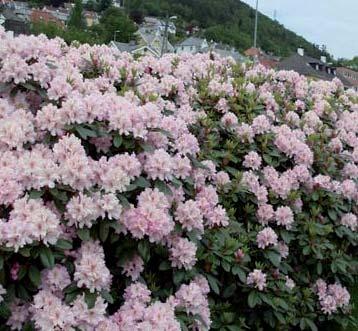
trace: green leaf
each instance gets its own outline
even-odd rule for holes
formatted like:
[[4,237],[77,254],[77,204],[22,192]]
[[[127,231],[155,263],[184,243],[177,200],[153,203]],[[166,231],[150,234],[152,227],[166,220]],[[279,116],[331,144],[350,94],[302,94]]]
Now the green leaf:
[[149,181],[143,177],[141,176],[137,178],[133,183],[133,185],[134,185],[138,186],[136,187],[147,188],[151,186]]
[[182,186],[182,182],[178,179],[174,177],[172,177],[171,181],[173,185],[177,188],[181,187]]
[[233,267],[232,268],[232,274],[237,275],[238,275],[239,278],[242,283],[246,283],[246,274],[245,272],[240,266],[236,265]]
[[274,298],[276,299],[274,300],[276,304],[280,306],[285,310],[289,310],[289,306],[288,305],[284,299],[280,298],[276,297],[278,298]]
[[169,261],[162,261],[159,266],[159,270],[163,271],[170,270],[171,268],[171,263],[170,265]]
[[79,290],[78,289],[78,288],[76,283],[71,283],[71,284],[64,288],[63,291],[65,294],[72,293]]
[[29,301],[30,299],[31,298],[29,293],[27,289],[21,284],[19,284],[17,288],[17,294],[18,298],[19,298],[25,301]]
[[142,142],[141,144],[140,142],[140,147],[144,150],[142,151],[149,152],[154,152],[155,150],[154,146],[150,144]]
[[97,133],[94,131],[81,126],[76,126],[76,131],[78,132],[82,139],[86,140],[89,137],[97,137]]
[[154,186],[160,191],[166,195],[168,195],[172,196],[173,194],[173,193],[170,188],[165,182],[158,180],[156,181]]
[[1,303],[0,304],[0,317],[1,317],[6,320],[8,318],[11,316],[11,311],[7,305],[3,302]]
[[87,228],[81,228],[83,229],[78,229],[77,232],[78,237],[83,241],[86,241],[90,240],[90,230]]
[[54,189],[50,189],[50,194],[56,199],[60,200],[62,202],[66,203],[68,200],[67,193],[65,191],[61,191],[56,188],[52,188]]
[[281,261],[281,257],[280,254],[275,251],[269,251],[265,253],[267,254],[266,255],[271,262],[275,267],[277,267],[279,266]]
[[248,304],[250,308],[254,308],[256,305],[261,303],[261,300],[257,291],[254,290],[250,292],[248,298]]
[[310,319],[306,318],[305,319],[306,324],[310,327],[312,331],[318,331],[318,329],[314,322]]
[[29,193],[29,198],[32,199],[37,199],[41,198],[44,193],[44,191],[40,190],[31,190]]
[[329,211],[328,209],[328,214],[331,220],[335,221],[337,220],[337,216],[336,212],[332,209],[330,209]]
[[140,255],[144,261],[144,262],[148,262],[150,258],[150,246],[148,241],[143,240],[139,242],[138,247],[138,251]]
[[36,91],[37,89],[37,87],[30,83],[26,82],[25,83],[21,83],[20,85],[25,88],[32,91]]
[[323,263],[319,262],[317,264],[317,274],[320,275],[322,274],[322,264]]
[[214,292],[214,293],[219,294],[220,294],[220,290],[219,287],[220,283],[216,278],[209,274],[206,275],[208,281],[211,288]]
[[226,324],[230,324],[234,322],[235,318],[235,313],[229,312],[224,312],[221,316],[221,320]]
[[101,293],[102,298],[106,300],[109,304],[113,304],[114,302],[114,300],[112,296],[108,291],[104,290],[102,290]]
[[59,239],[56,243],[55,247],[62,250],[68,250],[72,249],[73,245],[71,244],[73,243],[67,240],[61,239]]
[[18,275],[17,275],[19,280],[23,279],[27,273],[27,267],[24,265],[22,265],[19,270]]
[[113,138],[113,143],[114,147],[119,148],[121,145],[123,141],[123,138],[119,135],[115,135],[114,140]]
[[3,256],[0,255],[0,270],[2,270],[4,265],[4,260]]
[[92,309],[95,305],[96,300],[97,298],[97,294],[96,292],[92,293],[88,291],[85,294],[85,301],[87,305],[88,309]]
[[109,230],[110,226],[109,226],[108,222],[104,221],[101,221],[99,227],[99,237],[102,242],[105,242],[107,239],[109,234]]
[[127,198],[123,195],[118,194],[117,196],[118,198],[121,202],[122,206],[126,209],[130,208],[130,204]]
[[41,279],[41,274],[37,267],[31,265],[28,272],[29,276],[30,279],[35,286],[38,287],[40,283]]
[[55,259],[53,254],[50,248],[46,247],[42,247],[40,250],[40,259],[45,268],[53,268],[55,263]]
[[72,303],[76,298],[79,294],[79,291],[75,291],[70,293],[69,293],[65,295],[65,302],[68,304]]
[[185,272],[181,270],[179,271],[174,271],[173,274],[173,281],[175,285],[178,285],[184,280],[185,276]]
[[[237,287],[235,283],[232,283],[232,284],[225,288],[222,294],[223,298],[228,298],[234,295],[235,292]],[[226,323],[230,323],[232,322],[228,322]]]
[[319,194],[316,190],[311,196],[313,201],[318,201],[319,199]]
[[207,170],[209,170],[209,168],[203,164],[191,155],[190,154],[186,154],[186,156],[190,159],[192,164],[194,168],[199,168]]

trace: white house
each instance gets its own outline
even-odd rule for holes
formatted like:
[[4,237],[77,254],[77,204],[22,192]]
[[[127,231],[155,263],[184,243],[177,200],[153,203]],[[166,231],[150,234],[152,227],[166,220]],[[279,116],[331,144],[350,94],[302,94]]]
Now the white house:
[[189,53],[193,54],[202,52],[204,49],[208,48],[209,45],[206,39],[199,38],[195,37],[190,37],[179,43],[176,47],[176,53],[180,54],[181,53]]
[[141,28],[144,28],[152,30],[159,30],[162,32],[164,32],[166,27],[166,24],[168,24],[168,30],[167,30],[169,34],[176,34],[176,28],[175,24],[171,21],[167,22],[164,20],[159,19],[155,17],[151,17],[147,16],[146,18],[145,16],[143,23],[141,24]]
[[125,52],[129,53],[133,55],[151,55],[155,57],[159,56],[157,52],[149,46],[137,44],[134,40],[128,43],[123,43],[119,42],[111,41],[110,46],[120,51],[121,52]]

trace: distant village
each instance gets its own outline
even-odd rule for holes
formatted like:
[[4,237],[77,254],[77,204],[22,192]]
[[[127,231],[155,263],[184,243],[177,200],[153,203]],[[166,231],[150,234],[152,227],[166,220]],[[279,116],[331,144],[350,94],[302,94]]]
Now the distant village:
[[[224,57],[230,57],[239,62],[253,61],[261,64],[267,68],[282,70],[293,70],[310,78],[330,81],[338,77],[347,89],[352,88],[358,91],[358,72],[346,67],[336,67],[329,63],[324,55],[319,59],[308,56],[303,48],[298,48],[297,52],[286,58],[281,58],[254,47],[248,49],[242,54],[236,49],[229,45],[206,40],[197,36],[199,29],[195,27],[188,31],[185,39],[173,45],[170,41],[176,33],[175,17],[164,19],[153,17],[145,17],[135,34],[137,38],[127,43],[117,41],[115,34],[109,45],[121,51],[137,55],[149,54],[159,58],[166,53],[189,53],[193,54],[202,53],[214,53]],[[26,1],[0,0],[0,24],[4,26],[5,30],[11,31],[16,35],[30,33],[30,24],[36,22],[52,22],[62,27],[66,25],[73,7],[73,3],[65,3],[63,7],[56,8],[48,6],[43,8],[31,8]],[[99,14],[93,11],[84,10],[83,14],[87,27],[99,23]],[[114,0],[113,6],[121,8],[124,1]]]

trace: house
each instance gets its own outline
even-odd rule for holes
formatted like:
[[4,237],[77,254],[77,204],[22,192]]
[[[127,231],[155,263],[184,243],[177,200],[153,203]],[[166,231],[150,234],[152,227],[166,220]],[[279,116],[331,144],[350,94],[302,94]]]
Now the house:
[[203,52],[204,49],[208,49],[209,45],[206,39],[199,38],[195,37],[189,37],[180,43],[176,45],[175,51],[179,54],[182,53],[189,53],[194,54]]
[[99,23],[99,17],[97,13],[92,11],[84,11],[83,14],[86,24],[87,27],[90,27],[94,25]]
[[55,16],[53,12],[44,7],[44,9],[36,9],[32,10],[30,17],[30,20],[32,23],[43,22],[49,23],[50,22],[55,24],[61,27],[64,27],[64,22],[57,17]]
[[6,31],[11,31],[15,34],[13,35],[25,34],[29,34],[30,32],[30,27],[28,23],[25,19],[20,16],[16,15],[14,11],[12,9],[6,8],[2,11],[2,15],[5,21],[3,25]]
[[245,62],[249,59],[248,58],[244,56],[233,47],[230,46],[225,44],[219,43],[211,43],[208,49],[208,51],[214,52],[215,53],[222,57],[232,57],[235,61],[240,62]]
[[[113,0],[112,2],[112,6],[119,8],[124,7],[124,0]],[[129,1],[131,0],[126,0]]]
[[166,24],[167,26],[167,32],[170,34],[176,34],[176,28],[175,24],[171,21],[166,22],[165,20],[161,20],[155,17],[144,17],[143,23],[141,25],[142,28],[144,28],[156,31],[157,30],[164,32],[166,28]]
[[151,55],[159,58],[159,54],[153,49],[149,46],[143,45],[139,45],[134,41],[132,41],[128,43],[123,43],[119,42],[111,41],[110,46],[120,51],[121,52],[125,52],[129,53],[133,55]]
[[336,70],[338,79],[339,78],[345,80],[351,83],[351,87],[356,91],[358,92],[358,72],[354,70],[344,67],[338,67]]
[[352,84],[343,76],[338,77],[337,72],[337,68],[327,63],[326,57],[322,56],[318,59],[305,55],[304,49],[298,48],[296,53],[288,57],[283,60],[278,64],[277,69],[284,70],[293,70],[297,72],[302,75],[315,79],[330,81],[337,77],[341,79],[342,82],[346,88],[351,88]]
[[164,37],[164,34],[160,29],[154,30],[143,27],[140,27],[135,34],[136,34],[138,41],[138,45],[145,46],[155,52],[156,56],[159,57],[162,55],[162,49],[164,53],[173,53],[175,50],[173,46],[168,39]]
[[251,47],[244,52],[245,55],[250,58],[254,61],[258,62],[262,65],[269,69],[271,69],[276,68],[276,67],[280,60],[280,58],[271,54],[269,54],[265,52],[259,48]]
[[46,7],[45,6],[44,11],[45,9],[55,17],[62,22],[63,25],[66,25],[71,13],[71,9],[70,9],[63,7],[54,8],[54,7]]

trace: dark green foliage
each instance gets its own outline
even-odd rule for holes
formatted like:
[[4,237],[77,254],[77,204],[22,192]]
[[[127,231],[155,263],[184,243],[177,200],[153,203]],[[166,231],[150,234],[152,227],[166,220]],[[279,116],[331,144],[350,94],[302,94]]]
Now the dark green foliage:
[[107,9],[111,6],[112,2],[112,0],[100,0],[99,3],[98,7],[98,11],[103,11]]
[[100,22],[99,26],[97,26],[104,43],[107,43],[113,40],[115,31],[120,31],[116,33],[116,40],[118,41],[129,42],[133,37],[133,33],[137,30],[133,22],[122,10],[114,7],[110,7],[103,13]]
[[75,3],[75,5],[71,12],[67,25],[69,26],[67,27],[81,29],[85,28],[85,23],[83,15],[83,9],[82,0],[76,0]]

